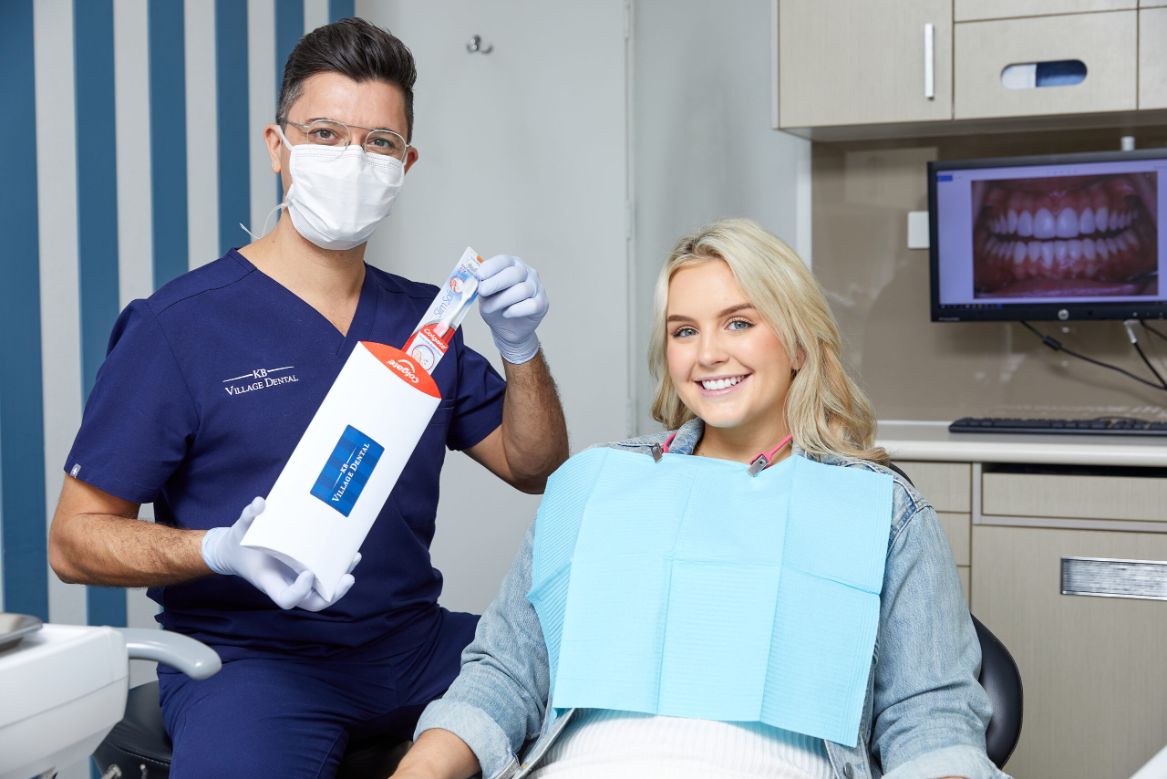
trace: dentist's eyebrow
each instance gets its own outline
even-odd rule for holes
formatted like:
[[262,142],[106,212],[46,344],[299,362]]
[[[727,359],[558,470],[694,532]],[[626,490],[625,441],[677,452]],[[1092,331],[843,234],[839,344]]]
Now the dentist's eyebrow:
[[[742,303],[726,308],[717,314],[715,318],[723,318],[737,312],[748,309],[752,311],[755,307],[749,303]],[[681,321],[693,321],[691,317],[674,313],[666,318],[666,322]]]

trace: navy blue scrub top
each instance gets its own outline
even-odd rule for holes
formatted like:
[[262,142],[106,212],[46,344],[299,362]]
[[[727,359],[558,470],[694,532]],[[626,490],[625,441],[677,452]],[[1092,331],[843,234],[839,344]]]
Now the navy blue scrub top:
[[[223,258],[175,279],[146,300],[135,300],[119,317],[65,468],[71,475],[110,494],[136,503],[154,503],[156,521],[181,528],[204,529],[232,524],[253,497],[267,494],[358,339],[402,346],[439,290],[367,266],[356,312],[346,337],[309,305],[232,250]],[[321,657],[392,635],[425,636],[436,621],[442,578],[429,559],[445,448],[461,450],[477,444],[501,424],[504,381],[482,356],[465,346],[460,332],[433,375],[442,394],[441,403],[362,548],[355,586],[337,605],[318,613],[295,609],[285,612],[241,577],[214,575],[184,584],[151,589],[150,596],[162,605],[161,625],[212,644]]]

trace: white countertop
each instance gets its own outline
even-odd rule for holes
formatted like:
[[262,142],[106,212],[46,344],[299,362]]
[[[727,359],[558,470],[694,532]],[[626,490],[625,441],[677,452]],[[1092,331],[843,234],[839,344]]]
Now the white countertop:
[[995,433],[950,433],[946,422],[891,420],[880,420],[875,443],[887,449],[894,461],[930,461],[1020,463],[1074,465],[1167,467],[1167,436],[1073,435],[1015,435]]

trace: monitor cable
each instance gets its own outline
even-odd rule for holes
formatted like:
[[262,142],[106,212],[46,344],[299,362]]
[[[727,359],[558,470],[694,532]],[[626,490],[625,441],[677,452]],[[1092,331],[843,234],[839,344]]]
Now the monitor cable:
[[1149,332],[1164,340],[1167,340],[1167,335],[1157,329],[1152,327],[1143,319],[1137,319],[1140,325]]
[[1167,383],[1159,372],[1154,366],[1146,354],[1140,346],[1133,327],[1137,320],[1129,319],[1123,323],[1130,341],[1135,350],[1146,365],[1159,381],[1162,386],[1167,390]]
[[[1101,367],[1118,372],[1144,385],[1160,390],[1167,391],[1167,384],[1150,363],[1131,334],[1132,343],[1159,380],[1158,384],[1140,377],[1120,367],[1103,362],[1074,351],[1066,347],[1058,340],[1039,331],[1026,321],[1020,319],[1020,324],[1036,335],[1051,350],[1063,352],[1071,356]],[[1128,334],[1134,333],[1128,325]]]

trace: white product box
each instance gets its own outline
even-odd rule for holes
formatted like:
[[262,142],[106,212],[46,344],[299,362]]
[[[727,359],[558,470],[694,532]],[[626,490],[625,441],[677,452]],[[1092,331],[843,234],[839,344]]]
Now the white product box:
[[459,323],[476,297],[477,283],[472,264],[482,260],[468,248],[406,345],[406,351],[375,342],[359,341],[327,394],[266,499],[265,511],[255,520],[242,541],[245,546],[267,550],[297,571],[310,570],[315,576],[315,588],[325,599],[330,599],[384,505],[442,399],[430,372],[442,357]]

